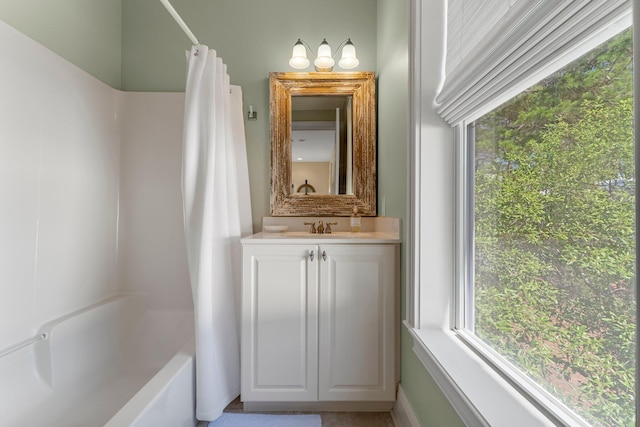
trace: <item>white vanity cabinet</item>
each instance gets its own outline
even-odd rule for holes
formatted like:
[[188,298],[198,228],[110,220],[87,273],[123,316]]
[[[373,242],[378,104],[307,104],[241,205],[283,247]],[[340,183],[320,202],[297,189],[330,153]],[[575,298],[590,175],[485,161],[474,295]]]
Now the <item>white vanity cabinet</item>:
[[319,261],[320,305],[319,316],[319,401],[395,401],[395,306],[395,245],[321,245],[318,250],[321,255]]
[[252,401],[314,401],[318,399],[318,314],[317,247],[306,245],[262,245],[243,247],[243,270],[241,355],[242,399]]
[[395,400],[396,380],[396,326],[397,244],[373,243],[334,243],[328,240],[308,241],[299,244],[284,240],[288,243],[243,242],[242,353],[242,401],[247,402],[391,402]]

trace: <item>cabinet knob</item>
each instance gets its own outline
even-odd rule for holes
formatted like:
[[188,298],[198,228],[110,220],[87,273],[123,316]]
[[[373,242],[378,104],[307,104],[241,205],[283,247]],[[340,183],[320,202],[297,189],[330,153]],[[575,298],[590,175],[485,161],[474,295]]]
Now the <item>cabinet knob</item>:
[[311,251],[309,256],[311,261],[315,260],[314,259],[314,252],[313,250]]
[[322,257],[323,261],[326,261],[326,251],[323,251],[322,253]]

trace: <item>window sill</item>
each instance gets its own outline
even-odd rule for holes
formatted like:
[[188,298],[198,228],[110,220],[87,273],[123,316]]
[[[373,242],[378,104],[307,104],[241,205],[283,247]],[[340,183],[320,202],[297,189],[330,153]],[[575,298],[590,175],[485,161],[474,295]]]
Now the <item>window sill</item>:
[[509,426],[527,427],[554,426],[553,422],[549,419],[491,368],[477,355],[455,336],[453,332],[435,328],[415,329],[405,322],[405,326],[413,338],[413,350],[428,371],[465,424],[471,426],[490,426],[494,427]]

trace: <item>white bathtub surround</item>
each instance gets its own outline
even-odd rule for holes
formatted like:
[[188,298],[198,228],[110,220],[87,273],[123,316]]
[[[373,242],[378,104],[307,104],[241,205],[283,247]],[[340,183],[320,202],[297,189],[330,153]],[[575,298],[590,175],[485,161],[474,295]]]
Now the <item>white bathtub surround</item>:
[[120,176],[119,237],[118,241],[119,289],[121,293],[142,293],[149,296],[149,304],[156,309],[193,310],[193,302],[189,282],[183,222],[181,179],[182,129],[184,110],[184,93],[152,93],[128,92],[124,94],[123,108],[120,114],[123,123],[122,130]]
[[184,93],[128,93],[114,90],[6,24],[0,20],[0,54],[3,58],[0,70],[0,237],[0,350],[34,336],[42,324],[119,293],[150,293],[149,304],[158,310],[192,310],[184,237],[180,184]]
[[186,88],[183,146],[183,203],[188,265],[195,310],[196,338],[196,402],[196,415],[198,419],[210,421],[219,417],[226,406],[240,394],[240,381],[239,326],[236,317],[235,291],[240,289],[241,273],[240,237],[251,233],[252,227],[241,97],[240,87],[230,88],[226,67],[213,51],[202,45],[193,46],[189,55]]
[[[136,406],[146,408],[136,420],[167,420],[167,424],[126,423],[114,425],[193,425],[193,359],[188,350],[173,357],[185,341],[193,338],[193,307],[189,287],[182,217],[180,180],[184,94],[127,93],[114,90],[0,21],[0,170],[0,352],[47,330],[49,338],[22,348],[0,359],[0,426],[30,425],[69,426],[103,425],[122,405],[131,408],[127,400],[142,386],[147,401],[156,403]],[[117,294],[149,294],[143,299],[111,299]],[[159,385],[163,377],[173,385]],[[174,396],[185,397],[177,404]],[[153,376],[162,367],[162,376]]]
[[[145,311],[143,297],[130,296],[112,298],[47,323],[38,332],[48,334],[48,339],[17,351],[0,360],[0,426],[44,425],[58,427],[104,425],[164,366],[182,349],[188,354],[188,340],[194,335],[191,311],[177,312],[159,312]],[[160,395],[163,388],[171,387],[172,377],[166,374],[155,383],[153,395]],[[150,416],[145,413],[169,410],[162,405],[158,408],[138,405],[136,417]],[[186,373],[187,384],[176,392],[186,396],[193,385],[193,371]],[[181,410],[181,425],[193,417],[193,400],[187,411]]]
[[0,350],[33,336],[41,324],[118,293],[116,256],[120,144],[120,129],[115,115],[122,101],[121,93],[110,88],[0,20],[0,227]]

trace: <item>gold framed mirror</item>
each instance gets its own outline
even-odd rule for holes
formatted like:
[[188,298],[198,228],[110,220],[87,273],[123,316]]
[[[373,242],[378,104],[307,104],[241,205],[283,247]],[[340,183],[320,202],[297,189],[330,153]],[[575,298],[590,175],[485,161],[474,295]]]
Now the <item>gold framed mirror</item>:
[[[371,72],[272,72],[270,76],[271,191],[271,216],[350,216],[355,206],[362,216],[376,216],[376,139],[375,74]],[[306,171],[297,165],[293,165],[297,162],[305,163]],[[320,158],[315,155],[328,157]]]

